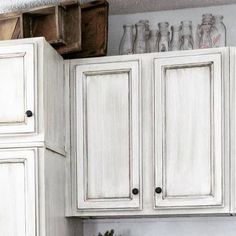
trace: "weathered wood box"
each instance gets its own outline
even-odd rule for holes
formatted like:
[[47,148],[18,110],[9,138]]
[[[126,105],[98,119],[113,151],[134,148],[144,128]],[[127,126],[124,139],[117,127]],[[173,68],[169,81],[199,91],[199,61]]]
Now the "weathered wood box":
[[0,15],[0,40],[5,40],[22,38],[41,37],[43,36],[64,58],[77,58],[99,56],[103,56],[107,54],[108,30],[108,17],[109,5],[106,0],[100,0],[94,1],[80,5],[78,0],[68,0],[70,1],[65,1],[59,5],[54,5],[31,9],[27,11],[16,13],[4,14]]
[[4,40],[22,38],[40,37],[42,36],[53,46],[57,49],[59,53],[63,54],[64,53],[76,52],[81,50],[81,10],[79,2],[77,0],[73,1],[68,1],[63,3],[59,5],[54,5],[36,8],[24,12],[9,14],[4,14],[0,16],[0,40]]
[[14,14],[4,14],[0,15],[0,40],[5,40],[22,38],[23,37],[23,33],[21,25],[22,23],[22,14],[12,13]]
[[108,23],[109,5],[106,0],[96,0],[98,1],[93,1],[85,4],[81,4],[81,14],[82,36],[82,51],[65,55],[63,56],[68,59],[77,58],[91,57],[100,56],[104,56],[107,54],[108,36]]

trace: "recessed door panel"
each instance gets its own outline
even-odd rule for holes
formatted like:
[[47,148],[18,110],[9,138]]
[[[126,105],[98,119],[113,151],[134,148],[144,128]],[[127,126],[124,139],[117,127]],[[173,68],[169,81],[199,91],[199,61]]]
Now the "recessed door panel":
[[[0,120],[0,135],[23,133],[33,132],[35,131],[34,110],[34,87],[35,83],[34,79],[34,49],[33,45],[22,45],[20,46],[16,46],[0,47],[0,72],[1,76],[0,79],[1,83],[0,92],[0,105],[1,109]],[[31,111],[34,115],[31,117],[27,117],[26,112]]]
[[77,116],[76,120],[77,126],[77,180],[78,186],[77,209],[105,209],[140,208],[140,193],[136,195],[131,192],[136,187],[140,192],[140,120],[139,63],[136,61],[125,63],[107,63],[89,66],[85,65],[76,67],[76,102]]
[[223,207],[224,202],[223,195],[223,178],[224,142],[222,141],[223,133],[223,98],[221,60],[221,53],[211,55],[191,56],[172,58],[165,58],[155,59],[155,165],[155,185],[154,190],[159,187],[159,191],[154,193],[155,199],[155,208],[161,209],[174,207],[183,208],[199,208],[212,206]]
[[32,236],[36,234],[35,218],[36,220],[35,201],[35,154],[33,150],[29,150],[25,151],[19,150],[5,151],[1,150],[0,153],[0,190],[1,194],[0,209],[0,235],[28,236]]

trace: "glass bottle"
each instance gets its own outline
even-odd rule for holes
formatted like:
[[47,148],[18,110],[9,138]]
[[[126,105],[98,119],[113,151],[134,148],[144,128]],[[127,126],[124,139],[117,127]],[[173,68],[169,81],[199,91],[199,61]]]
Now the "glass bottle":
[[172,26],[171,27],[172,35],[170,45],[170,49],[171,51],[175,51],[180,50],[181,40],[181,27],[176,25]]
[[149,21],[147,20],[140,20],[139,23],[143,23],[145,26],[145,37],[146,41],[148,41],[150,36]]
[[159,34],[158,30],[150,30],[150,36],[148,42],[148,52],[158,52],[158,43],[157,45],[158,39],[158,32]]
[[129,24],[125,24],[127,25],[123,25],[124,31],[120,44],[119,49],[119,54],[122,55],[133,54],[133,25]]
[[213,23],[211,31],[212,47],[222,47],[226,46],[226,28],[223,22],[223,16],[221,15],[216,15],[214,16],[213,17]]
[[180,49],[183,50],[191,50],[193,49],[193,45],[192,28],[192,22],[190,21],[182,21],[181,24],[182,31],[181,44]]
[[160,34],[160,38],[158,46],[158,51],[161,52],[169,51],[169,23],[167,22],[162,22],[158,24]]
[[147,44],[145,36],[145,25],[142,23],[137,23],[136,25],[135,23],[136,31],[136,37],[134,43],[134,50],[133,50],[135,54],[142,53],[146,53],[147,51]]
[[212,41],[210,33],[211,31],[211,25],[209,24],[203,24],[201,27],[201,35],[199,43],[199,48],[203,49],[204,48],[211,48],[212,46]]

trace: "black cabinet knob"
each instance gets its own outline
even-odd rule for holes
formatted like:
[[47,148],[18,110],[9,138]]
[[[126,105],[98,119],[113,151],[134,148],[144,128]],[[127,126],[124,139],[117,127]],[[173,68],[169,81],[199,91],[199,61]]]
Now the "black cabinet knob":
[[158,194],[162,193],[162,188],[161,187],[157,187],[155,190],[156,193]]
[[132,189],[132,193],[135,195],[139,194],[139,190],[137,188],[133,188],[135,189]]
[[28,117],[32,117],[33,115],[32,111],[28,110],[26,112],[26,116]]

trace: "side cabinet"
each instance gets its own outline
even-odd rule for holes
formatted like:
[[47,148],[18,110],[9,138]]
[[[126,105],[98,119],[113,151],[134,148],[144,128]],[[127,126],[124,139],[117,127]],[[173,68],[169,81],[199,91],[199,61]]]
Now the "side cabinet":
[[13,134],[31,133],[35,132],[35,121],[33,116],[35,109],[35,71],[34,67],[35,53],[33,44],[26,44],[22,45],[0,46],[0,71],[1,75],[0,98],[0,105],[1,109],[0,118],[0,135]]
[[140,84],[140,64],[139,60],[119,62],[113,60],[102,63],[86,64],[86,60],[74,60],[71,64],[71,89],[72,105],[71,109],[72,159],[71,165],[73,176],[73,187],[72,200],[74,215],[82,215],[85,211],[130,210],[139,210],[142,206],[142,187],[141,164],[141,131],[140,127],[141,123],[140,118],[141,101]]
[[20,150],[0,150],[0,193],[1,191],[0,200],[0,229],[1,235],[28,236],[36,235],[36,212],[35,208],[36,204],[36,175],[35,171],[36,167],[36,153],[34,149]]
[[36,38],[32,39],[28,39],[4,41],[0,42],[0,105],[1,109],[0,116],[0,236],[69,236],[74,235],[76,224],[72,224],[70,220],[65,218],[65,123],[64,100],[67,95],[64,94],[65,86],[63,67],[63,60],[51,46],[42,38]]
[[229,56],[228,49],[220,49],[204,54],[202,50],[200,52],[172,57],[161,56],[154,59],[154,73],[155,95],[154,101],[155,117],[154,172],[155,179],[154,182],[154,206],[157,212],[161,215],[165,210],[173,214],[178,211],[196,213],[212,212],[223,213],[229,213],[229,136],[228,132],[229,120]]

